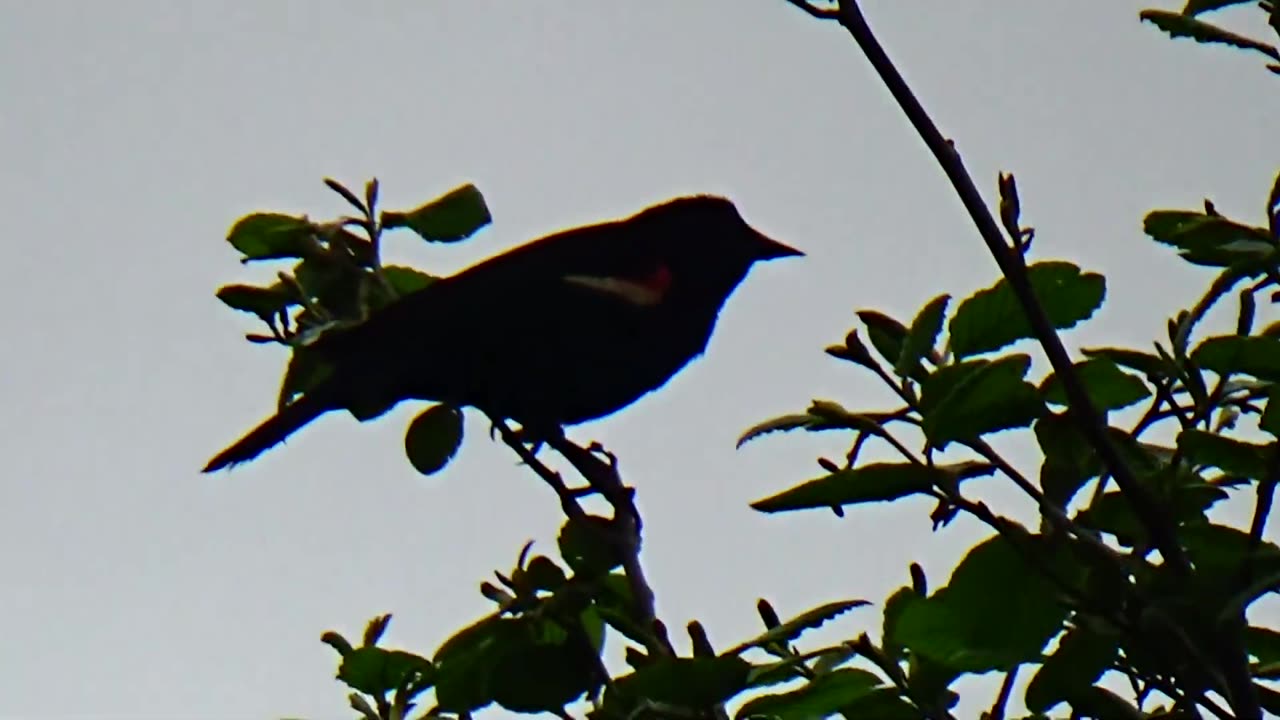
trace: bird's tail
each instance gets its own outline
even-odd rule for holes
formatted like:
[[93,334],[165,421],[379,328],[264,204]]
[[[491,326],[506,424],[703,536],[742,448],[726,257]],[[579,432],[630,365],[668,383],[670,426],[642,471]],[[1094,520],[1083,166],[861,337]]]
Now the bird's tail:
[[276,414],[263,422],[240,439],[213,457],[202,471],[208,473],[251,460],[263,452],[282,442],[292,434],[316,418],[334,408],[323,394],[313,392],[302,396],[284,407]]

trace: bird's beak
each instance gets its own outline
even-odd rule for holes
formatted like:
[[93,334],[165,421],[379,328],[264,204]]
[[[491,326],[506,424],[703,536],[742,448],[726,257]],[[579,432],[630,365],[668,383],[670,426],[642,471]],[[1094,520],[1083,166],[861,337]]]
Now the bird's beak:
[[757,257],[761,260],[768,260],[785,257],[804,256],[803,252],[769,237],[753,229],[752,232],[757,240],[758,248]]

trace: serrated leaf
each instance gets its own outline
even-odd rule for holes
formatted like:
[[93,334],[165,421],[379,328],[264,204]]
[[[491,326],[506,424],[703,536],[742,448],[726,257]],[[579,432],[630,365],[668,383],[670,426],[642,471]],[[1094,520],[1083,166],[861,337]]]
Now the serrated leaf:
[[762,512],[780,512],[816,508],[827,508],[864,503],[889,501],[914,494],[926,492],[937,483],[955,483],[969,478],[992,474],[993,468],[986,463],[965,462],[953,464],[929,466],[912,463],[875,463],[836,472],[807,482],[767,498],[752,503],[750,507]]
[[747,688],[752,665],[737,656],[721,656],[708,658],[656,658],[653,663],[615,681],[613,687],[606,691],[603,710],[606,717],[627,717],[638,702],[645,701],[689,709],[704,709],[725,701]]
[[412,683],[424,689],[429,686],[434,675],[434,668],[429,660],[408,652],[367,646],[356,649],[344,656],[339,668],[337,678],[353,689],[370,695],[379,696],[406,686]]
[[1252,554],[1253,571],[1260,576],[1280,570],[1280,548],[1271,542],[1264,540],[1254,547],[1248,533],[1228,526],[1206,523],[1201,523],[1180,528],[1179,538],[1183,541],[1187,554],[1197,571],[1204,573],[1204,578],[1218,578],[1225,582],[1235,580],[1246,555]]
[[433,659],[436,670],[436,701],[442,710],[457,713],[468,712],[484,707],[493,702],[492,676],[494,669],[512,643],[519,640],[520,624],[518,620],[491,616],[457,632],[439,648]]
[[896,628],[899,638],[909,649],[955,670],[973,672],[1009,669],[1018,664],[1037,659],[1044,645],[1059,632],[1068,610],[1059,600],[1057,586],[1047,579],[1044,572],[1028,564],[1027,552],[1067,581],[1079,570],[1050,552],[1050,541],[1023,533],[1018,550],[1000,535],[975,546],[958,565],[947,585],[928,598],[908,603]]
[[837,403],[826,400],[813,400],[806,413],[788,414],[764,421],[748,429],[738,440],[736,447],[741,448],[744,444],[764,435],[776,432],[787,432],[798,429],[814,432],[841,429],[851,429],[880,435],[883,431],[875,420],[864,415],[848,411]]
[[1144,232],[1157,242],[1177,248],[1181,257],[1194,264],[1213,267],[1224,267],[1245,263],[1255,263],[1275,256],[1275,246],[1265,229],[1242,225],[1220,216],[1199,212],[1175,210],[1157,210],[1149,213],[1144,220]]
[[[597,685],[599,660],[593,649],[565,634],[564,630],[548,620],[525,621],[525,632],[516,641],[511,642],[493,668],[491,682],[494,701],[505,709],[521,713],[553,712],[572,702]],[[548,633],[547,628],[560,631]]]
[[1072,420],[1065,414],[1047,414],[1035,422],[1034,431],[1044,457],[1040,473],[1040,485],[1046,496],[1057,505],[1063,507],[1067,506],[1080,488],[1089,480],[1099,475],[1104,468],[1095,451]]
[[[1103,411],[1122,409],[1145,399],[1152,394],[1141,379],[1123,372],[1110,360],[1099,358],[1073,364],[1074,371],[1098,410]],[[1051,375],[1041,384],[1040,389],[1046,402],[1064,406],[1068,405],[1065,389],[1056,373]]]
[[1255,479],[1268,478],[1271,459],[1277,451],[1275,444],[1259,445],[1196,429],[1182,430],[1178,437],[1178,446],[1185,458],[1195,464],[1219,468],[1228,474]]
[[1182,10],[1182,14],[1192,16],[1234,5],[1241,4],[1252,4],[1252,0],[1188,0]]
[[877,688],[857,698],[843,707],[840,712],[844,717],[853,720],[926,720],[926,715],[904,698],[896,688]]
[[[1146,527],[1133,512],[1132,503],[1120,492],[1107,492],[1097,498],[1074,518],[1082,526],[1113,535],[1122,546],[1133,547],[1146,539]],[[1181,525],[1203,521],[1206,511],[1215,504],[1227,497],[1227,491],[1202,481],[1175,487],[1168,501],[1172,519]]]
[[1104,347],[1105,348],[1085,348],[1081,350],[1082,354],[1089,358],[1101,358],[1109,360],[1121,367],[1131,369],[1153,378],[1165,377],[1169,375],[1170,371],[1164,361],[1158,355],[1128,349]]
[[580,518],[570,518],[562,526],[557,538],[558,546],[562,558],[577,573],[588,576],[603,575],[620,566],[624,558],[615,541],[611,521],[607,518],[591,515],[586,515]]
[[[1021,339],[1033,336],[1030,324],[1007,280],[1002,279],[993,286],[978,292],[963,301],[952,316],[949,327],[951,350],[958,359],[999,349]],[[1027,268],[1028,276],[1036,296],[1054,328],[1067,329],[1092,316],[1105,298],[1105,278],[1097,273],[1083,273],[1077,265],[1060,261],[1049,261],[1032,264]]]
[[796,655],[767,664],[754,666],[748,675],[748,685],[751,689],[771,686],[805,678],[806,674],[802,673],[800,669],[806,663]]
[[1110,666],[1118,652],[1119,647],[1116,639],[1101,636],[1081,627],[1076,627],[1067,631],[1059,641],[1057,648],[1045,660],[1028,685],[1025,695],[1026,709],[1038,713],[1046,712],[1060,702],[1065,702],[1094,684]]
[[886,600],[882,616],[882,629],[881,642],[882,648],[886,655],[896,660],[902,657],[903,644],[897,639],[897,625],[903,612],[911,602],[922,599],[913,587],[901,587]]
[[1245,631],[1245,642],[1248,652],[1261,664],[1267,664],[1280,662],[1280,632],[1270,628],[1254,626],[1250,626]]
[[418,415],[410,424],[405,436],[405,452],[410,462],[417,471],[424,475],[434,474],[446,466],[460,447],[463,437],[463,413],[456,408],[442,404],[432,406]]
[[895,363],[894,370],[899,377],[913,377],[921,372],[920,361],[932,351],[943,324],[947,305],[950,300],[950,295],[943,294],[933,299],[918,312],[904,340],[901,352]]
[[233,309],[253,314],[265,320],[274,316],[283,309],[295,303],[291,293],[279,283],[269,287],[262,287],[238,284],[224,285],[216,291],[216,298]]
[[804,631],[819,627],[826,622],[854,608],[869,605],[866,600],[848,600],[824,604],[807,611],[730,650],[726,651],[725,655],[736,655],[750,648],[779,643],[786,644],[798,638]]
[[921,397],[922,428],[933,447],[944,448],[950,441],[975,439],[985,434],[1012,428],[1028,426],[1046,410],[1037,388],[1022,380],[1030,366],[1030,357],[1018,353],[994,361],[978,360],[951,365],[936,371],[923,383]]
[[236,221],[228,232],[227,241],[244,256],[244,261],[303,257],[308,244],[312,242],[313,227],[306,218],[274,213],[254,213],[243,217]]
[[1098,720],[1148,720],[1148,715],[1114,693],[1102,687],[1095,686],[1084,689],[1078,696],[1071,699],[1070,705],[1074,713],[1081,717],[1094,718]]
[[742,434],[736,443],[736,447],[740,448],[749,442],[765,435],[777,432],[786,432],[797,429],[810,429],[818,419],[806,413],[795,413],[780,416],[766,420],[751,427]]
[[867,329],[869,339],[876,350],[888,363],[895,363],[901,355],[908,332],[906,326],[886,314],[870,310],[863,310],[856,313]]
[[381,218],[385,228],[408,227],[428,242],[456,242],[467,238],[491,222],[492,218],[483,196],[474,184],[466,184],[454,189],[442,196],[408,212],[383,212]]
[[1254,50],[1280,62],[1280,54],[1275,47],[1229,31],[1187,15],[1174,12],[1148,9],[1139,13],[1140,19],[1150,22],[1174,38],[1189,37],[1201,43],[1212,43],[1225,44],[1244,49]]
[[803,687],[790,692],[765,695],[754,698],[743,705],[734,717],[741,719],[767,717],[776,720],[805,720],[828,717],[868,694],[880,685],[880,679],[874,674],[864,670],[845,668],[815,678]]
[[1202,342],[1191,354],[1191,359],[1201,368],[1223,375],[1230,373],[1239,373],[1253,376],[1263,380],[1280,381],[1280,338],[1257,336],[1226,335],[1209,338]]

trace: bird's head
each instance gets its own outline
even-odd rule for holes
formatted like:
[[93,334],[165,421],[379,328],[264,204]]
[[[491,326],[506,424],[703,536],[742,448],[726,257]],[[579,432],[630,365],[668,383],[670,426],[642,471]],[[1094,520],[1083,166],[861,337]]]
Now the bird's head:
[[645,233],[662,246],[663,253],[675,264],[695,264],[704,269],[719,266],[741,277],[753,263],[786,257],[801,256],[805,253],[767,236],[747,223],[730,200],[718,196],[698,195],[677,198],[642,211],[636,217],[645,228]]

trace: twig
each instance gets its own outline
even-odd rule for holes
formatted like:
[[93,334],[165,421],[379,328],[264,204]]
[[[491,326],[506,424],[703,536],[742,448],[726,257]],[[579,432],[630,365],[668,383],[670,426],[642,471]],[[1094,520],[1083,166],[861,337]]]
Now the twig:
[[790,4],[800,9],[813,17],[821,19],[838,19],[839,15],[838,9],[834,8],[820,8],[810,4],[804,0],[785,0]]
[[1007,672],[1006,672],[997,697],[992,707],[985,716],[986,720],[1003,720],[1007,704],[1012,692],[1013,686],[1016,681],[1017,676],[1020,665],[1016,665]]
[[623,484],[617,469],[616,459],[607,454],[608,462],[602,460],[588,448],[583,448],[571,442],[560,433],[547,439],[547,443],[560,454],[613,506],[614,512],[611,524],[621,553],[624,573],[630,587],[636,619],[646,630],[646,648],[654,655],[670,654],[668,648],[655,637],[649,638],[657,622],[654,593],[646,578],[639,556],[641,547],[641,526],[640,517],[634,503],[634,492]]
[[[836,16],[864,53],[946,174],[1023,309],[1057,376],[1061,381],[1070,403],[1071,413],[1113,477],[1164,558],[1176,571],[1185,574],[1190,568],[1168,517],[1160,511],[1147,490],[1137,480],[1109,438],[1106,426],[1074,369],[1071,359],[1036,296],[1021,254],[1007,244],[1000,227],[994,219],[951,143],[939,131],[872,32],[855,0],[841,0]],[[813,15],[817,9],[789,0]],[[825,11],[815,17],[830,17]]]
[[956,720],[946,709],[937,707],[935,702],[926,702],[911,685],[898,663],[885,656],[883,652],[873,644],[867,634],[863,633],[854,641],[846,644],[849,649],[873,663],[888,676],[900,693],[910,699],[924,717],[930,720]]
[[499,432],[503,442],[513,449],[523,462],[527,465],[556,492],[566,516],[574,520],[583,520],[586,514],[573,491],[566,486],[559,474],[542,463],[511,429],[504,420],[498,419],[491,415],[490,419],[493,425]]

